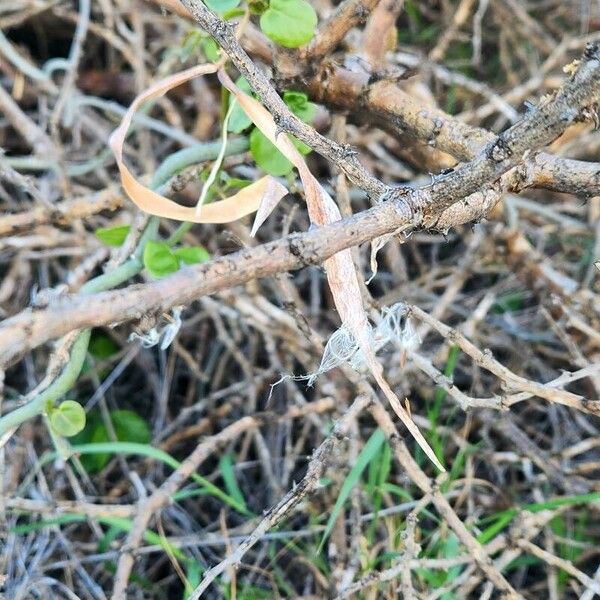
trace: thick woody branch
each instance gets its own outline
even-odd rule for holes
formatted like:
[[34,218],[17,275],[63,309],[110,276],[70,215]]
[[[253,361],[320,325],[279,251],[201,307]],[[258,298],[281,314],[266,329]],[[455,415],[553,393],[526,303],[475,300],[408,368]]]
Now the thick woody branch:
[[[293,78],[294,85],[306,88],[313,99],[332,107],[348,110],[359,119],[366,115],[394,135],[407,133],[431,146],[450,154],[460,161],[471,161],[483,148],[497,137],[490,131],[469,125],[433,106],[425,106],[398,86],[394,81],[386,80],[370,83],[373,74],[367,71],[352,71],[330,62],[323,65],[306,85],[301,77]],[[518,191],[526,187],[540,187],[556,191],[576,193],[587,196],[600,195],[600,164],[561,158],[545,153],[523,162],[523,168],[508,181],[510,190]],[[530,115],[525,115],[524,120],[529,121]]]
[[313,61],[323,57],[335,49],[351,29],[365,21],[369,13],[379,2],[379,0],[346,0],[338,6],[336,10],[319,29],[314,39],[302,55],[302,60],[309,60]]
[[598,46],[588,49],[580,68],[552,100],[497,137],[471,162],[425,188],[414,190],[399,188],[386,195],[388,201],[355,216],[303,234],[294,234],[282,239],[186,269],[160,281],[85,297],[78,297],[62,300],[44,310],[28,310],[6,321],[0,327],[0,364],[10,363],[26,351],[75,329],[137,319],[148,313],[159,313],[178,305],[188,304],[199,297],[254,279],[319,263],[343,249],[363,243],[407,225],[419,225],[423,216],[426,222],[434,223],[446,208],[498,180],[506,172],[518,164],[532,151],[549,143],[599,100],[600,92],[600,61]]
[[[332,108],[346,109],[359,120],[366,115],[384,129],[395,135],[409,134],[433,147],[445,152],[462,161],[472,160],[481,150],[483,146],[495,138],[494,133],[468,124],[435,107],[425,106],[398,86],[395,81],[388,79],[372,81],[378,77],[365,66],[360,70],[350,70],[332,61],[323,61],[315,71],[306,74],[303,69],[306,63],[284,53],[274,54],[262,34],[250,26],[246,29],[245,46],[250,54],[268,63],[275,63],[275,78],[283,85],[307,90],[312,99]],[[560,192],[574,193],[588,197],[600,195],[600,164],[567,159],[541,152],[537,157],[524,162],[522,167],[504,180],[504,189],[517,192],[527,187],[538,187]],[[381,192],[380,183],[365,171],[348,149],[322,137],[318,148],[312,140],[306,142],[324,156],[335,162],[341,156],[350,157],[351,165],[341,165],[352,181],[373,195]],[[291,124],[285,106],[279,106],[280,112],[273,112],[274,116],[285,115],[281,127],[305,141],[313,138],[304,123],[293,123],[293,128],[285,128]],[[321,29],[309,49],[319,47],[323,44],[338,44],[337,36],[333,41],[329,20]],[[171,8],[176,4],[178,12],[188,18],[196,18],[176,0],[154,0]],[[350,11],[362,3],[345,2],[338,10]],[[276,94],[269,94],[270,106],[265,103],[270,110],[277,101]],[[243,50],[238,57],[246,66],[248,57]],[[214,16],[209,25],[219,27],[220,19]],[[363,3],[365,10],[372,10],[371,4]],[[239,47],[236,41],[230,39],[232,48]],[[299,132],[300,128],[305,129],[306,139]],[[192,4],[195,0],[185,0],[184,4]],[[267,80],[258,69],[261,80]],[[233,61],[239,69],[239,62]]]
[[[600,98],[600,53],[598,44],[587,47],[584,57],[584,61],[573,77],[566,82],[563,88],[559,90],[553,100],[540,106],[510,128],[485,145],[485,149],[474,160],[432,184],[431,190],[445,191],[448,199],[434,207],[441,211],[455,201],[451,199],[458,189],[466,184],[473,191],[485,183],[497,180],[504,173],[529,157],[531,151],[544,147],[563,133],[567,127],[578,121],[585,120],[587,113],[597,111]],[[425,212],[432,211],[430,205]]]

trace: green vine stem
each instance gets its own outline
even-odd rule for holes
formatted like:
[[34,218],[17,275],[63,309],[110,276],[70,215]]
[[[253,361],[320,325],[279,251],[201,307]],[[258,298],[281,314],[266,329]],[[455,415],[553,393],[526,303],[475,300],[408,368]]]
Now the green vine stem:
[[[47,406],[54,403],[74,386],[80,374],[87,352],[91,331],[87,329],[80,332],[71,349],[69,360],[57,378],[42,392],[23,405],[0,418],[0,439],[7,432],[34,417],[45,412]],[[142,254],[147,241],[157,238],[160,219],[152,216],[142,234],[132,257],[112,271],[95,277],[82,286],[79,294],[88,295],[111,289],[127,281],[143,270]],[[215,159],[218,155],[222,144],[220,140],[200,144],[175,152],[163,161],[153,176],[152,188],[161,192],[171,177],[188,166]],[[248,149],[248,140],[244,138],[234,138],[228,141],[225,154],[230,155],[242,153]],[[182,223],[167,241],[172,245],[178,242],[192,226],[188,223]]]
[[52,384],[26,404],[12,411],[0,419],[0,437],[10,430],[24,422],[44,412],[45,408],[49,403],[53,403],[60,397],[70,390],[78,378],[86,356],[91,330],[87,329],[81,332],[72,346],[68,363]]

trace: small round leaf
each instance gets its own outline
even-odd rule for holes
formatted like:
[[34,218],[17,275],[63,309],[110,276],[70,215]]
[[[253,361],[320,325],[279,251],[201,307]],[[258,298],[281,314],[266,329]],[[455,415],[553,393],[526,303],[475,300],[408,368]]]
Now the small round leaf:
[[302,92],[290,91],[284,91],[283,100],[290,110],[304,122],[309,123],[314,119],[317,109],[316,105],[308,100],[308,96]]
[[71,400],[64,401],[50,413],[49,418],[52,429],[57,433],[65,437],[71,437],[82,431],[85,426],[86,418],[86,414],[82,406],[75,401]]
[[263,32],[272,40],[282,46],[289,48],[297,48],[307,43],[313,38],[318,19],[314,8],[305,0],[271,0],[269,7],[261,16],[260,25]]

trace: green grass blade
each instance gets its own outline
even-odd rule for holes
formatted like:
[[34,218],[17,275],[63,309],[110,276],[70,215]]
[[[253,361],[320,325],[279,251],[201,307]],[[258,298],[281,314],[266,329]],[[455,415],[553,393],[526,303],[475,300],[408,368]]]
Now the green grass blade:
[[600,501],[600,492],[590,492],[592,493],[554,498],[544,502],[525,505],[522,509],[531,512],[540,512],[544,510],[549,510],[559,508],[559,507],[591,503]]
[[[428,440],[441,463],[445,464],[444,449],[444,441],[437,432],[437,427],[443,403],[447,395],[447,391],[438,386],[435,391],[432,405],[428,406],[427,412],[431,427],[429,431]],[[444,371],[444,375],[449,378],[452,378],[460,355],[460,348],[455,345],[450,347]]]
[[482,544],[485,544],[495,537],[509,525],[518,513],[519,512],[515,509],[502,513],[495,522],[484,530],[477,538],[478,542]]
[[[45,528],[57,525],[64,525],[79,522],[84,522],[91,518],[84,514],[73,513],[50,519],[43,520],[32,523],[20,525],[11,528],[11,532],[18,534],[24,534],[41,530]],[[186,561],[187,557],[181,550],[173,546],[164,538],[158,534],[150,530],[144,531],[144,539],[147,543],[160,546],[180,560]],[[130,532],[133,526],[133,522],[127,518],[104,516],[96,516],[92,518],[100,523],[122,532]]]
[[86,521],[87,519],[85,515],[77,514],[66,514],[58,517],[43,520],[32,523],[17,525],[10,529],[11,532],[20,535],[41,530],[45,528],[57,525],[57,526]]
[[[72,446],[73,452],[77,454],[101,454],[103,453],[136,455],[145,456],[161,462],[175,470],[182,464],[165,452],[149,445],[131,442],[103,442],[101,443],[92,443]],[[192,474],[190,477],[211,495],[219,499],[239,512],[245,515],[250,515],[244,503],[240,503],[237,499],[224,492],[218,487],[203,477],[197,474]]]
[[335,521],[339,516],[352,490],[359,481],[362,474],[365,469],[373,459],[377,456],[382,445],[385,441],[385,435],[382,430],[377,429],[371,436],[359,454],[357,458],[356,462],[345,479],[333,509],[327,522],[325,530],[317,552],[320,553],[325,542],[332,531]]
[[560,507],[586,504],[600,501],[600,492],[590,492],[592,493],[554,498],[544,502],[524,505],[521,509],[514,508],[486,517],[480,521],[480,525],[492,521],[496,521],[483,531],[477,538],[480,543],[486,543],[492,539],[507,527],[517,515],[520,510],[530,512],[540,512],[544,510],[552,510]]
[[245,499],[236,479],[235,471],[231,454],[224,454],[219,461],[219,467],[224,484],[229,496],[233,498],[239,505],[243,507],[246,512],[248,512],[247,506]]

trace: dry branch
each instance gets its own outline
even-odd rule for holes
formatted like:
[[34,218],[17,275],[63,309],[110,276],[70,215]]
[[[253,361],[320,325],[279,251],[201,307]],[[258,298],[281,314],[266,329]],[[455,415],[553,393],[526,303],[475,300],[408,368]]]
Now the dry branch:
[[[432,227],[444,210],[459,201],[469,203],[469,196],[486,185],[494,184],[502,175],[561,134],[569,125],[580,120],[596,108],[600,94],[600,57],[597,44],[587,49],[581,66],[554,98],[491,141],[475,159],[423,189],[397,188],[389,191],[384,202],[367,211],[314,231],[295,235],[183,270],[163,280],[87,297],[60,300],[48,308],[37,311],[28,310],[0,324],[0,365],[9,364],[26,351],[72,330],[94,325],[106,325],[139,318],[148,313],[161,313],[175,306],[187,304],[201,296],[254,279],[323,262],[337,252],[395,231],[400,227],[410,225],[418,227],[422,219]],[[264,75],[254,77],[256,69],[248,69],[247,77],[252,85],[262,84]],[[225,40],[230,44],[237,43],[229,38],[226,27]],[[267,95],[275,92],[269,87]]]

